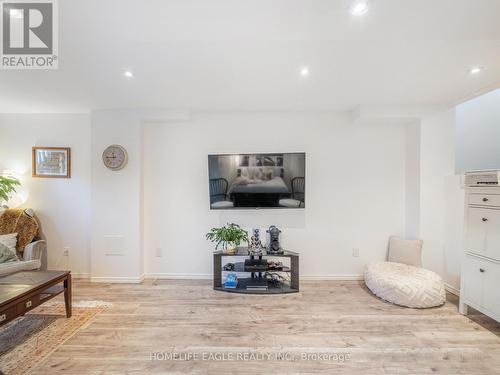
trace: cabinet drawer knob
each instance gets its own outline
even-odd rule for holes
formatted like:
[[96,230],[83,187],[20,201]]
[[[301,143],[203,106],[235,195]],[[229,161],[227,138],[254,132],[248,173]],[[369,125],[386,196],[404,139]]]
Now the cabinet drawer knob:
[[488,220],[488,218],[484,218],[483,216],[482,220],[483,222],[487,222]]
[[5,321],[7,317],[6,318],[6,314],[2,314],[1,316],[0,314],[0,322]]
[[25,303],[26,308],[28,308],[32,306],[32,301],[30,300]]
[[489,200],[489,199],[485,197],[483,198],[482,199],[483,202],[488,202]]
[[486,272],[485,271],[485,269],[481,268],[478,270],[482,273]]

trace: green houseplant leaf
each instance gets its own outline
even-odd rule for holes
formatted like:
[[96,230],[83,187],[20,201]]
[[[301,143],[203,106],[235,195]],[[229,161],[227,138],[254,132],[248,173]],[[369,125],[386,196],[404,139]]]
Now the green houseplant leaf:
[[16,187],[21,185],[19,181],[16,178],[4,176],[0,176],[0,203],[5,203],[6,202],[11,198],[12,194],[16,192]]
[[228,246],[237,246],[246,242],[247,246],[249,242],[248,236],[248,232],[242,229],[239,225],[233,223],[229,223],[225,226],[220,228],[212,228],[206,235],[206,239],[212,242],[216,243],[216,250],[222,245],[222,249],[227,249]]

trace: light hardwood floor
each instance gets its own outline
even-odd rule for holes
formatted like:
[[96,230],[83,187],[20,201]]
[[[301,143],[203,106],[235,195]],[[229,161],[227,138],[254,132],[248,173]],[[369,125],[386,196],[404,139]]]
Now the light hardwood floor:
[[[402,308],[384,302],[372,295],[361,282],[302,282],[300,293],[280,296],[241,295],[212,291],[210,281],[149,280],[140,285],[74,283],[74,302],[89,300],[101,300],[111,302],[113,306],[93,319],[91,323],[63,344],[34,370],[33,374],[157,374],[184,373],[207,374],[249,374],[310,373],[339,374],[500,374],[500,325],[479,314],[472,316],[475,321],[458,314],[455,296],[441,308],[422,310]],[[152,353],[161,353],[158,358],[173,352],[184,355],[199,355],[197,360],[151,360]],[[223,361],[203,359],[202,355],[225,355],[225,359],[254,355],[246,361],[227,360]],[[333,356],[322,360],[304,359],[302,353],[313,355],[318,352],[329,353]],[[281,353],[283,360],[256,358],[267,353]],[[334,353],[347,354],[348,360],[342,361]]]

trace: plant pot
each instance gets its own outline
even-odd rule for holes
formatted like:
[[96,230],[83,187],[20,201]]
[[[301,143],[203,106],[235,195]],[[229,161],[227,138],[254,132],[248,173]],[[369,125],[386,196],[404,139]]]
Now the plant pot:
[[237,250],[237,247],[233,245],[228,245],[225,250],[225,253],[231,255],[232,255],[236,254]]

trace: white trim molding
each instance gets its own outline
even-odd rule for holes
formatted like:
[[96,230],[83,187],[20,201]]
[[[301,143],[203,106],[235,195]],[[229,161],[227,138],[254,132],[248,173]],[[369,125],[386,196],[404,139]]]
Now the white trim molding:
[[90,280],[91,278],[91,274],[89,273],[83,273],[71,272],[71,275],[73,279]]
[[126,283],[137,284],[143,282],[145,277],[143,275],[139,277],[96,277],[92,276],[89,280],[93,283]]
[[300,276],[300,280],[309,281],[316,281],[314,280],[323,281],[321,280],[328,281],[328,280],[335,281],[357,281],[364,280],[364,276],[363,275],[355,274],[330,274],[328,275],[304,275]]
[[454,295],[459,297],[460,295],[460,290],[450,285],[445,283],[445,290]]
[[212,280],[214,275],[210,274],[201,274],[179,273],[148,273],[150,274],[145,274],[145,279],[175,279],[190,280],[188,279],[197,280]]
[[[145,275],[145,279],[182,279],[205,280],[213,280],[213,274],[200,274],[178,273],[150,273]],[[354,275],[352,274],[344,275],[308,275],[300,276],[300,280],[308,281],[321,280],[351,281],[364,280],[363,275]]]

